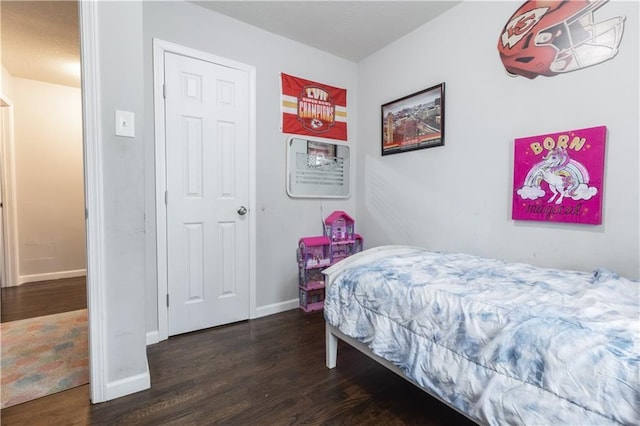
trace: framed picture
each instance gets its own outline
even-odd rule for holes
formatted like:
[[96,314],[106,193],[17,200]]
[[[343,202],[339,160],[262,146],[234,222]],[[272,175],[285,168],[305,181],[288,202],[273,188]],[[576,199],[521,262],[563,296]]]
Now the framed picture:
[[602,224],[603,185],[605,158],[606,126],[594,127],[526,137],[515,139],[514,162],[514,177],[512,211],[512,219],[517,220],[572,223],[596,225]]
[[381,155],[387,155],[444,145],[445,126],[445,98],[444,94],[445,84],[441,83],[437,85],[382,105],[381,109],[382,115],[382,144]]

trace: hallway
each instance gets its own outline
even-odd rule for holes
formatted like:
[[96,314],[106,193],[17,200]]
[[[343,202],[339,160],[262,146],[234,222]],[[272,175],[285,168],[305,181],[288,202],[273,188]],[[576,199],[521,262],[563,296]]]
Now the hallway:
[[1,288],[1,336],[2,342],[0,387],[2,391],[0,407],[3,413],[7,408],[89,383],[88,358],[88,334],[86,292],[86,277],[74,278],[28,283],[15,287]]
[[1,288],[1,323],[71,311],[87,308],[86,276],[80,277],[28,283],[18,286]]

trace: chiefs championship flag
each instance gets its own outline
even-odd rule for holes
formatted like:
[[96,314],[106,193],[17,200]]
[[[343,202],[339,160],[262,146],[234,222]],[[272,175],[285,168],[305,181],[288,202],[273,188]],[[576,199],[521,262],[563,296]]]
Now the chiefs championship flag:
[[281,129],[283,133],[287,133],[327,138],[345,141],[347,140],[347,96],[346,89],[337,88],[281,73],[281,100],[282,118]]

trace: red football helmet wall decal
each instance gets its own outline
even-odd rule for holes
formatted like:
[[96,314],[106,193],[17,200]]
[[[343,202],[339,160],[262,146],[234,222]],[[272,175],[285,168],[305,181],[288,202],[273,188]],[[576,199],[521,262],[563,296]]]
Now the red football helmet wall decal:
[[594,12],[609,0],[593,0],[549,1],[529,0],[524,3],[509,19],[501,33],[498,43],[500,57],[508,73],[514,76],[520,75],[532,79],[540,75],[550,76],[577,70],[601,63],[614,57],[617,53],[623,32],[625,17],[620,16],[597,22],[594,18]]

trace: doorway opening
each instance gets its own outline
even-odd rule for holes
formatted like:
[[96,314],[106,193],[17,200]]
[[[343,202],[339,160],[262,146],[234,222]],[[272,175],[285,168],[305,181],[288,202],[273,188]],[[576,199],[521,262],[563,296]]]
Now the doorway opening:
[[[83,124],[82,91],[80,81],[80,37],[78,1],[56,2],[4,2],[0,5],[2,21],[2,136],[0,164],[3,168],[0,176],[2,224],[1,240],[2,254],[0,277],[2,288],[2,322],[16,326],[16,322],[45,321],[50,330],[60,316],[70,312],[81,312],[84,338],[77,348],[84,358],[84,374],[80,381],[69,381],[71,386],[88,383],[87,302],[87,283],[84,182]],[[76,341],[70,340],[66,346],[73,346]]]

